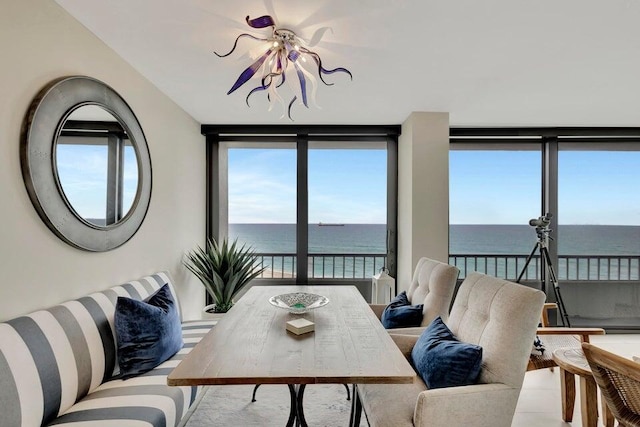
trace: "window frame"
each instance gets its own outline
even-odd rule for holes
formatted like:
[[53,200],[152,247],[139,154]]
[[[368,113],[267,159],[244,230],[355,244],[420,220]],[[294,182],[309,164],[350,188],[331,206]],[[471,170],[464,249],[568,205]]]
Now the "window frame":
[[[226,237],[228,229],[228,166],[227,148],[232,147],[254,146],[258,144],[265,144],[265,148],[280,143],[295,143],[297,152],[296,173],[297,177],[296,226],[296,260],[308,260],[308,158],[309,142],[335,143],[337,148],[337,144],[347,142],[354,145],[381,142],[386,143],[387,157],[387,266],[391,275],[395,276],[397,263],[397,210],[398,178],[397,164],[398,154],[398,137],[401,131],[401,125],[202,125],[201,132],[206,138],[206,237],[218,239]],[[280,283],[291,284],[352,284],[357,286],[366,298],[369,292],[370,279],[316,278],[309,278],[308,262],[296,262],[296,277],[289,279],[277,279]],[[257,284],[272,284],[274,279],[258,279]]]
[[[629,151],[640,151],[640,127],[555,127],[497,128],[451,127],[450,132],[450,150],[461,149],[504,149],[516,149],[523,144],[537,144],[541,152],[542,195],[540,216],[548,212],[554,214],[554,225],[562,214],[559,210],[558,193],[558,183],[559,151],[592,149],[596,147],[602,150]],[[608,287],[609,292],[615,292],[616,287],[621,288],[640,285],[640,280],[619,281],[611,280],[578,280],[560,279],[560,285],[571,292],[571,287],[577,284],[601,284]],[[552,263],[557,274],[560,275],[557,240],[552,240],[547,243]],[[598,324],[586,324],[586,326],[605,326],[611,330],[638,330],[638,326],[632,326],[625,324],[618,324],[614,322]],[[542,280],[543,288],[550,301],[555,301],[553,287],[544,270]],[[583,309],[587,312],[597,307],[598,301],[589,302],[581,301],[586,305]],[[582,289],[588,291],[592,286]],[[541,280],[534,281],[539,284]]]

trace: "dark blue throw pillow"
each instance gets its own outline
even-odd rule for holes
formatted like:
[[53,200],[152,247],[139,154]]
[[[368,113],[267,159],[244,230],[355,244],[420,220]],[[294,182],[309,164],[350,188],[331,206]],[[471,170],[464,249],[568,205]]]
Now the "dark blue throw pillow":
[[383,312],[381,320],[383,325],[386,329],[410,327],[415,327],[420,326],[423,318],[423,305],[411,305],[406,294],[406,291],[403,291],[394,298],[385,309]]
[[475,345],[458,341],[439,316],[437,317],[420,336],[412,351],[411,356],[414,367],[429,389],[452,387],[475,384],[478,379],[481,370],[482,354],[482,347]]
[[181,324],[177,305],[167,283],[162,288],[145,300],[141,301],[125,297],[118,297],[116,305],[114,324],[115,325],[118,349],[118,361],[120,368],[120,378],[127,379],[151,370],[178,352],[183,346]]

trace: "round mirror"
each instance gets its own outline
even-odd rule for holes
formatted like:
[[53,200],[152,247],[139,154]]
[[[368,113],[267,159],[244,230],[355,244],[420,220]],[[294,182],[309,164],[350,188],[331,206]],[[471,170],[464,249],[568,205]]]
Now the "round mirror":
[[143,221],[149,205],[151,192],[151,165],[148,148],[142,129],[133,112],[123,99],[110,87],[99,81],[88,77],[76,76],[54,80],[36,96],[25,119],[21,144],[21,160],[24,180],[31,199],[40,216],[53,232],[66,242],[78,248],[91,251],[106,251],[122,245],[136,233]]

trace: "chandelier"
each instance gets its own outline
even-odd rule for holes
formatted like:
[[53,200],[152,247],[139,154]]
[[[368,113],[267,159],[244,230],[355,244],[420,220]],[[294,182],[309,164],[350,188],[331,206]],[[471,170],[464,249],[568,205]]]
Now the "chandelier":
[[[245,20],[250,27],[258,29],[272,27],[271,36],[264,38],[257,37],[247,33],[242,33],[236,38],[232,48],[228,53],[222,55],[214,51],[217,56],[222,58],[231,55],[235,50],[240,39],[245,37],[264,42],[264,51],[258,59],[241,73],[236,81],[227,93],[229,95],[238,89],[254,77],[259,81],[259,85],[250,90],[245,99],[248,106],[250,96],[257,92],[265,91],[269,102],[269,112],[277,102],[285,109],[288,117],[292,122],[291,110],[296,101],[308,108],[310,99],[315,105],[315,96],[317,88],[317,80],[313,73],[327,86],[334,85],[325,81],[324,76],[339,72],[347,74],[353,79],[351,72],[345,68],[341,67],[330,69],[324,68],[319,55],[305,47],[304,41],[291,30],[283,28],[276,28],[274,20],[271,16],[265,15],[251,20],[248,15]],[[286,81],[295,96],[286,104],[278,90]],[[296,74],[298,83],[295,83],[295,77],[291,78],[292,74]]]

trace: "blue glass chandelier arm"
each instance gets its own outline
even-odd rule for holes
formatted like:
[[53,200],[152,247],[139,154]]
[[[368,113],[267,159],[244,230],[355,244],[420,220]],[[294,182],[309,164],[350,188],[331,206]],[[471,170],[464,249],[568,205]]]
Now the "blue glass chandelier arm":
[[268,41],[268,39],[263,38],[259,38],[247,33],[242,33],[236,38],[232,48],[229,52],[223,55],[220,54],[214,51],[214,54],[221,58],[226,57],[233,53],[235,50],[237,46],[237,44],[240,38],[247,37],[260,41]]
[[227,93],[228,96],[253,77],[260,68],[264,62],[272,53],[272,49],[269,49],[256,61],[250,66],[241,73],[237,80],[232,87]]
[[306,79],[300,67],[297,62],[293,63],[297,73],[299,79],[302,97],[303,104],[308,108],[307,96],[306,85]]
[[[246,98],[246,103],[250,108],[249,101],[249,97],[255,92],[267,90],[272,84],[275,77],[282,75],[282,72],[272,72],[263,78],[260,85],[256,87],[250,91]],[[268,93],[267,95],[267,99],[270,100]]]
[[249,16],[247,14],[246,19],[247,24],[253,28],[263,28],[271,26],[275,26],[275,23],[272,17],[268,15],[265,15],[251,20]]

